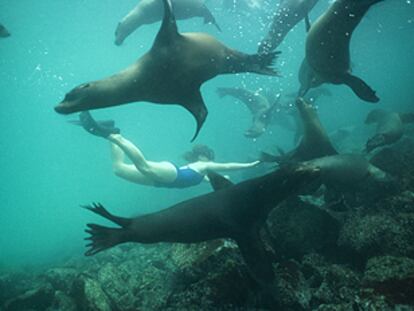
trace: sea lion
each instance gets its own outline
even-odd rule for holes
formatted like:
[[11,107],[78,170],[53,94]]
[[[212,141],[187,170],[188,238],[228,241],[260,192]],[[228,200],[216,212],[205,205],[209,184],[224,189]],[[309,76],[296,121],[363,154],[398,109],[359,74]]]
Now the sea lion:
[[326,208],[331,209],[334,207],[338,209],[337,203],[341,202],[342,208],[352,205],[359,205],[359,202],[368,202],[373,201],[396,190],[398,185],[395,178],[372,164],[362,155],[356,154],[338,154],[311,160],[303,163],[307,166],[312,167],[318,167],[321,173],[321,177],[319,181],[327,187],[324,193]]
[[253,72],[266,75],[277,75],[276,71],[270,67],[278,52],[274,52],[267,55],[249,55],[229,48],[208,34],[198,33],[179,33],[169,0],[163,0],[165,7],[164,18],[152,48],[132,65],[119,73],[105,79],[82,84],[66,94],[64,100],[55,107],[56,113],[67,114],[87,110],[109,107],[137,101],[147,101],[162,104],[177,104],[187,109],[195,118],[197,122],[196,132],[192,140],[195,139],[204,122],[207,115],[207,110],[200,92],[200,86],[206,81],[220,74],[247,72]]
[[9,31],[7,30],[5,26],[0,23],[0,37],[3,38],[9,37],[11,35]]
[[[335,0],[329,8],[311,27],[308,33],[306,41],[306,60],[304,64],[307,72],[308,79],[313,82],[306,86],[308,88],[313,87],[312,83],[319,85],[323,83],[345,84],[351,88],[356,95],[364,101],[373,102],[378,102],[379,100],[374,91],[363,80],[358,77],[354,76],[350,73],[350,42],[353,32],[365,14],[372,5],[383,0]],[[307,89],[301,91],[302,96],[306,93]],[[308,75],[314,76],[311,80]]]
[[366,149],[369,153],[376,148],[394,143],[400,139],[403,135],[403,124],[405,123],[414,122],[414,113],[399,113],[387,111],[380,109],[375,109],[370,111],[365,120],[365,124],[377,123],[376,134],[367,141],[366,145]]
[[[160,0],[141,0],[118,24],[115,33],[115,44],[119,46],[122,44],[127,37],[142,25],[151,24],[162,20],[163,16],[163,8]],[[204,17],[204,23],[210,23],[215,25],[220,32],[221,30],[210,10],[206,6],[203,0],[171,0],[173,7],[173,12],[177,20],[187,19],[195,17]]]
[[222,88],[217,88],[217,92],[220,97],[228,96],[232,96],[236,98],[245,104],[250,111],[252,115],[252,124],[249,129],[245,131],[244,135],[249,138],[256,138],[263,134],[266,130],[271,121],[272,117],[272,113],[277,104],[277,99],[275,102],[271,103],[269,98],[259,92],[253,92],[245,89],[239,88],[228,88],[220,87]]
[[[120,226],[120,228],[110,228],[95,224],[87,224],[86,232],[90,234],[88,248],[85,255],[90,256],[121,243],[132,242],[149,244],[162,242],[179,243],[196,243],[213,239],[228,238],[235,240],[246,263],[253,277],[261,284],[267,286],[273,284],[274,276],[271,260],[260,237],[260,229],[265,222],[270,211],[281,202],[298,191],[301,187],[318,178],[318,170],[315,166],[309,167],[298,165],[283,168],[260,177],[251,179],[234,185],[219,175],[211,172],[208,176],[216,190],[212,192],[187,200],[157,212],[133,218],[123,218],[112,215],[101,205],[86,206],[86,208]],[[218,177],[222,181],[215,181]]]
[[280,0],[276,13],[274,15],[273,20],[268,33],[264,39],[259,43],[258,52],[261,53],[267,53],[276,49],[280,45],[287,34],[295,25],[305,18],[316,4],[319,0]]
[[281,163],[305,161],[329,155],[334,155],[338,153],[333,146],[325,130],[322,125],[315,109],[302,98],[298,98],[296,101],[296,106],[300,116],[304,130],[302,139],[297,147],[293,150],[285,154],[281,154],[280,156],[273,156],[266,153],[262,153],[262,160],[271,162],[276,161]]

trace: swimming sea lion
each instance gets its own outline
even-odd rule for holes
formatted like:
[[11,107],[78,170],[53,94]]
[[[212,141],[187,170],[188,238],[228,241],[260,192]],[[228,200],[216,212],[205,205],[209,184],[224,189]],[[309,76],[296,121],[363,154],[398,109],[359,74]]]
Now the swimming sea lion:
[[221,88],[217,88],[217,92],[220,97],[228,96],[232,96],[238,99],[244,103],[250,111],[252,115],[252,124],[250,128],[245,132],[244,136],[251,138],[256,138],[263,134],[266,130],[271,121],[272,117],[272,112],[278,102],[270,103],[269,98],[258,92],[253,92],[245,89],[239,88]]
[[227,47],[210,35],[201,33],[179,33],[177,27],[169,0],[163,0],[165,7],[165,12],[163,22],[151,49],[132,65],[117,74],[105,79],[83,84],[75,88],[67,94],[64,99],[55,109],[58,113],[67,114],[80,111],[114,106],[137,101],[148,101],[161,104],[175,104],[183,106],[197,119],[197,129],[193,139],[194,140],[202,126],[207,115],[207,110],[200,92],[200,86],[206,81],[220,74],[247,72],[253,72],[266,75],[277,75],[276,71],[270,67],[278,52],[274,52],[267,55],[249,55]]
[[0,23],[0,37],[3,38],[9,37],[11,35],[9,31],[5,28],[5,26]]
[[[301,119],[304,131],[303,132],[303,136],[298,146],[293,150],[280,156],[274,156],[274,160],[282,163],[287,162],[294,162],[305,161],[329,155],[334,155],[338,153],[333,146],[325,130],[322,125],[315,109],[302,98],[298,98],[296,101],[296,105]],[[269,155],[263,154],[264,158],[269,162]]]
[[235,240],[246,263],[254,278],[265,286],[272,284],[274,279],[274,275],[271,262],[260,236],[259,230],[265,222],[270,211],[281,202],[296,192],[309,182],[318,179],[318,171],[316,167],[309,168],[301,165],[284,168],[263,176],[245,181],[234,185],[227,180],[223,182],[214,181],[219,175],[212,173],[208,175],[217,191],[205,194],[182,202],[157,212],[133,218],[124,218],[111,215],[102,205],[87,206],[86,208],[120,226],[120,228],[110,228],[95,224],[88,224],[86,232],[90,234],[88,248],[85,255],[89,256],[119,244],[127,242],[150,243],[168,242],[175,243],[196,243],[213,239],[228,238]]
[[268,33],[264,39],[260,43],[258,49],[258,53],[267,53],[276,49],[280,45],[287,34],[297,23],[304,19],[316,4],[319,0],[280,0],[277,11],[274,15],[273,20]]
[[[314,75],[313,82],[317,85],[322,83],[345,84],[349,86],[357,96],[363,100],[370,102],[378,102],[379,100],[374,91],[361,79],[350,74],[350,42],[353,32],[365,14],[372,5],[383,0],[335,0],[326,12],[312,25],[307,36],[306,43],[306,62],[303,66],[309,66],[306,70],[308,75]],[[304,89],[301,95],[306,94],[307,89]],[[307,88],[314,87],[310,84]]]
[[326,190],[324,194],[325,200],[328,209],[340,202],[343,207],[347,207],[349,204],[354,205],[359,205],[361,201],[365,202],[370,201],[374,201],[381,197],[394,191],[397,189],[397,183],[395,178],[370,163],[363,155],[355,154],[339,154],[328,156],[311,160],[303,163],[307,166],[312,167],[318,167],[321,173],[321,177],[319,181],[326,186]]
[[374,109],[368,114],[364,124],[378,123],[377,124],[376,134],[367,141],[366,145],[366,149],[369,153],[376,148],[394,143],[402,137],[403,133],[403,123],[414,122],[414,114],[410,113],[401,113],[391,112],[380,109]]
[[[115,32],[115,44],[120,46],[128,36],[142,25],[151,24],[162,20],[163,16],[163,8],[160,0],[140,0],[140,2],[119,22]],[[215,25],[220,32],[221,30],[210,10],[205,5],[203,0],[171,0],[173,7],[173,12],[177,20],[188,19],[194,17],[204,17],[204,23],[210,23]]]

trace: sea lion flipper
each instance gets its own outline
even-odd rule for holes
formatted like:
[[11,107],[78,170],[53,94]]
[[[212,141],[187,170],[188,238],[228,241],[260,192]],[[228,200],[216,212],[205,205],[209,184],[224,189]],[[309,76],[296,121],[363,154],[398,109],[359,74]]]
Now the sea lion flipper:
[[207,176],[214,191],[218,191],[219,190],[228,188],[234,185],[230,180],[219,174],[213,171],[209,171],[207,174]]
[[162,0],[164,5],[164,15],[162,23],[153,45],[153,48],[159,46],[164,46],[167,44],[177,36],[179,35],[175,17],[172,9],[172,5],[171,0]]
[[346,74],[343,79],[343,83],[344,83],[350,87],[357,96],[363,100],[370,102],[375,103],[379,101],[379,99],[376,95],[376,92],[367,84],[361,79],[357,77],[350,74]]
[[307,13],[304,20],[305,22],[305,28],[307,33],[308,33],[311,27],[310,19],[308,14]]
[[204,5],[203,4],[204,14],[205,12],[204,20],[204,24],[213,24],[221,33],[222,31],[222,30],[216,21],[215,18],[209,9]]
[[88,229],[84,229],[86,233],[90,234],[90,236],[84,239],[90,241],[86,246],[89,248],[85,253],[86,256],[91,256],[96,254],[104,250],[112,247],[118,244],[125,242],[124,235],[125,229],[107,227],[95,224],[87,224]]
[[272,284],[274,280],[274,275],[271,258],[266,250],[263,242],[260,237],[259,233],[255,233],[250,236],[245,236],[236,240],[243,258],[256,281],[262,285],[267,286]]
[[125,218],[116,216],[112,214],[104,208],[104,206],[99,203],[93,203],[90,205],[80,206],[98,215],[107,219],[120,226],[124,228],[130,225],[131,221],[131,219],[129,218]]
[[194,141],[198,134],[207,116],[208,112],[208,111],[205,105],[201,94],[199,90],[185,98],[187,100],[181,105],[188,110],[194,117],[196,119],[197,125],[196,131],[191,141]]

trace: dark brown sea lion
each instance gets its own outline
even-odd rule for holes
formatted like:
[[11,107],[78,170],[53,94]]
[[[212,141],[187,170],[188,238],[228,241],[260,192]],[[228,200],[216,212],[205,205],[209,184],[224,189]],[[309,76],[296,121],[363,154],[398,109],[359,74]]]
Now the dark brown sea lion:
[[149,243],[169,242],[180,243],[193,243],[222,238],[230,238],[236,241],[243,257],[254,278],[265,286],[272,284],[274,279],[271,259],[268,255],[260,235],[260,229],[265,222],[270,211],[281,202],[296,192],[308,183],[318,178],[318,170],[315,166],[310,167],[300,165],[283,168],[266,175],[233,185],[228,180],[216,181],[217,178],[225,178],[213,173],[208,176],[217,191],[205,194],[182,202],[158,212],[132,218],[125,218],[114,216],[100,205],[88,206],[86,208],[120,226],[120,228],[110,228],[95,224],[88,224],[86,232],[90,234],[87,255],[89,256],[119,244],[128,242]]
[[[159,0],[140,0],[138,4],[119,22],[115,32],[115,44],[120,46],[127,37],[142,25],[151,24],[162,20],[163,16],[163,11],[162,2]],[[214,24],[221,32],[221,30],[210,10],[205,5],[203,0],[172,0],[173,10],[175,16],[177,20],[188,19],[194,17],[204,17],[204,23],[209,23]]]
[[9,31],[5,28],[5,26],[0,23],[0,37],[3,38],[9,37],[11,35]]
[[280,2],[276,12],[274,15],[273,20],[268,33],[264,39],[260,43],[258,49],[258,53],[267,53],[276,49],[280,45],[287,34],[293,27],[308,15],[308,14],[316,4],[319,0],[280,0]]
[[266,130],[272,119],[272,114],[277,102],[270,103],[269,98],[259,92],[255,92],[240,88],[223,88],[217,88],[217,92],[220,97],[228,96],[232,96],[236,98],[245,104],[250,111],[252,115],[252,124],[248,130],[247,129],[244,135],[249,138],[256,138],[263,134]]
[[226,74],[244,72],[252,72],[267,75],[277,75],[276,71],[269,67],[278,53],[276,52],[265,55],[248,55],[227,47],[210,35],[201,33],[178,33],[177,27],[169,0],[163,0],[165,7],[165,12],[163,22],[151,49],[133,64],[124,70],[108,78],[83,84],[75,88],[67,94],[64,99],[55,109],[58,113],[67,114],[81,111],[114,106],[137,101],[147,101],[162,104],[176,104],[182,106],[192,113],[197,122],[197,129],[193,139],[194,140],[202,126],[207,115],[207,110],[200,92],[201,85],[206,81],[220,74]]
[[[303,66],[308,67],[306,69],[307,75],[315,75],[307,87],[315,87],[311,84],[319,85],[322,83],[345,84],[349,86],[360,99],[370,102],[378,102],[379,100],[375,93],[363,80],[355,76],[350,73],[350,42],[353,32],[365,14],[373,4],[383,0],[335,0],[326,12],[313,24],[308,33],[306,43],[306,61]],[[306,94],[306,89],[302,91],[301,95]]]
[[377,123],[376,134],[367,141],[366,145],[366,149],[369,153],[376,148],[394,143],[402,137],[404,128],[403,127],[404,123],[414,122],[414,113],[399,113],[387,111],[380,109],[374,109],[368,114],[364,124],[368,124]]

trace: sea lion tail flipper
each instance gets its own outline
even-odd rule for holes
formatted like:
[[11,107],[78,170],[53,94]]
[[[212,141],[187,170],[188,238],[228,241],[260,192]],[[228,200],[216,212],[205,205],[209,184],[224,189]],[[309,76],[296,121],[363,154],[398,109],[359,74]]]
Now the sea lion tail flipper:
[[197,125],[195,134],[191,140],[192,143],[195,140],[199,133],[207,116],[208,112],[208,111],[205,105],[201,94],[199,90],[196,91],[196,92],[189,96],[185,99],[186,101],[182,106],[188,110],[194,117],[196,120]]
[[222,31],[222,30],[216,21],[215,18],[209,9],[204,5],[204,13],[205,11],[204,20],[204,24],[213,24],[221,33]]
[[111,228],[95,224],[90,224],[86,224],[88,228],[84,231],[91,235],[84,240],[91,241],[86,245],[89,249],[85,253],[86,256],[91,256],[96,254],[104,250],[112,247],[116,245],[121,243],[126,242],[125,235],[125,229],[117,228]]
[[90,205],[82,205],[81,207],[86,209],[98,215],[107,219],[120,226],[124,228],[128,227],[131,223],[131,219],[129,218],[125,218],[116,216],[112,214],[108,211],[99,203],[93,203]]
[[344,83],[349,86],[358,97],[365,101],[375,103],[379,101],[379,99],[376,95],[376,92],[367,84],[361,79],[357,77],[350,74],[346,74],[344,77],[343,82]]
[[264,54],[259,54],[247,55],[246,61],[242,63],[245,67],[243,71],[247,72],[251,72],[265,75],[276,76],[281,76],[275,69],[271,67],[274,63],[278,56],[282,52],[278,51],[273,51],[275,52],[271,52]]

